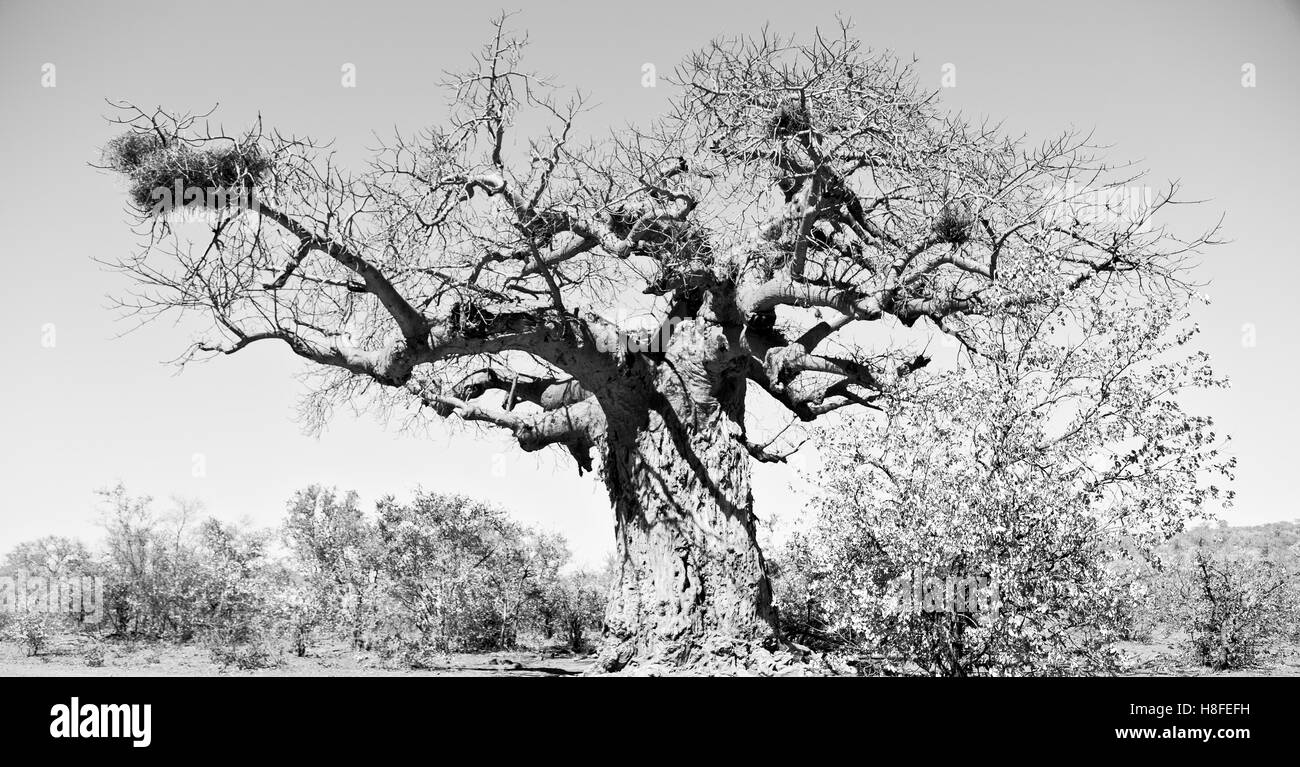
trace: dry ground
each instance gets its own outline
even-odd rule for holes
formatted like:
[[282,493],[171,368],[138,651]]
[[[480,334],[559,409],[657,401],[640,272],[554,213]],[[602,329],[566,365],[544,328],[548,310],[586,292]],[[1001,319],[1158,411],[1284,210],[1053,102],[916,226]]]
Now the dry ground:
[[593,658],[546,652],[523,652],[480,654],[454,654],[437,659],[437,668],[416,669],[399,667],[386,662],[374,653],[351,651],[340,645],[315,647],[303,658],[286,653],[277,668],[241,670],[231,666],[223,667],[213,660],[208,649],[200,643],[104,642],[104,664],[99,667],[88,666],[84,655],[89,643],[64,638],[39,656],[29,658],[15,642],[0,642],[0,676],[380,676],[568,676],[580,674],[591,664]]
[[1173,641],[1152,641],[1145,643],[1128,642],[1120,644],[1120,649],[1134,659],[1134,667],[1127,675],[1138,676],[1270,676],[1293,677],[1300,676],[1300,644],[1281,644],[1254,668],[1216,672],[1211,669],[1190,665]]
[[[456,654],[439,658],[436,668],[411,669],[386,662],[375,653],[350,651],[341,645],[314,647],[305,658],[284,654],[280,667],[246,671],[217,664],[203,644],[104,642],[104,666],[88,667],[85,656],[89,641],[61,638],[46,653],[29,658],[15,642],[0,642],[0,676],[405,676],[426,677],[465,676],[559,677],[579,675],[590,667],[594,656],[576,656],[553,652],[523,652],[480,654]],[[1145,643],[1125,642],[1120,649],[1133,661],[1128,676],[1300,676],[1300,645],[1283,645],[1256,668],[1221,672],[1195,667],[1186,662],[1173,642],[1154,641]]]

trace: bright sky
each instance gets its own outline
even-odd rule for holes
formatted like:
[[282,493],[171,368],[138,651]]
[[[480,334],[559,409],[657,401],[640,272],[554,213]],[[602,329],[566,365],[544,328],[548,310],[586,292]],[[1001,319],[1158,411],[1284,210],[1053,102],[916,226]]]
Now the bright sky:
[[[87,166],[110,135],[105,97],[199,112],[220,101],[218,118],[238,130],[261,112],[270,127],[336,141],[343,159],[363,157],[372,132],[412,131],[443,118],[445,100],[435,84],[444,69],[459,67],[489,32],[490,7],[468,3],[381,2],[59,3],[5,0],[0,5],[0,170],[0,256],[7,269],[0,306],[0,357],[5,363],[0,413],[0,551],[46,533],[96,538],[93,490],[122,479],[134,493],[198,497],[218,516],[275,525],[292,491],[314,481],[358,490],[366,501],[416,488],[470,493],[508,506],[522,520],[564,532],[580,561],[598,562],[612,546],[612,516],[605,492],[591,476],[579,477],[565,454],[521,454],[502,435],[456,431],[421,440],[345,414],[320,438],[304,436],[293,419],[301,363],[280,347],[265,346],[175,374],[166,364],[188,341],[187,333],[160,323],[125,337],[105,298],[126,284],[92,260],[126,255],[134,242],[115,180]],[[1294,396],[1300,346],[1293,320],[1300,265],[1297,235],[1300,88],[1300,13],[1294,3],[1112,2],[858,2],[845,8],[868,45],[918,56],[917,70],[937,88],[944,64],[955,65],[956,87],[943,91],[944,103],[1041,140],[1066,127],[1094,128],[1116,158],[1144,160],[1154,182],[1180,177],[1188,197],[1212,200],[1181,218],[1193,229],[1225,212],[1230,243],[1209,253],[1200,273],[1215,303],[1199,314],[1204,344],[1235,388],[1191,403],[1215,416],[1240,460],[1237,507],[1224,516],[1236,525],[1296,518],[1294,441],[1300,422]],[[647,120],[663,106],[669,88],[640,86],[644,62],[667,73],[683,54],[715,35],[755,32],[766,19],[775,31],[803,33],[835,23],[836,3],[583,2],[533,3],[515,22],[532,35],[529,66],[585,90],[602,106],[588,118],[590,127]],[[757,467],[756,513],[788,520],[800,502],[787,467]],[[357,88],[341,88],[341,66],[356,65]],[[1256,88],[1242,87],[1244,64],[1254,64]],[[55,87],[41,87],[45,64],[54,64]],[[202,455],[207,475],[192,476],[196,453]]]

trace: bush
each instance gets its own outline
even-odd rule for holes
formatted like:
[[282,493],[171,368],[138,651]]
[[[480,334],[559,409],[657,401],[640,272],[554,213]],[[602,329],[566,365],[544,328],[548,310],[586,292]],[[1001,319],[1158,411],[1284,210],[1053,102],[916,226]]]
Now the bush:
[[87,650],[83,657],[85,662],[88,667],[96,668],[105,666],[106,655],[104,647],[100,644],[96,644]]
[[22,614],[10,622],[6,634],[8,638],[19,643],[24,649],[27,656],[36,656],[48,647],[50,641],[56,633],[57,623],[53,617],[45,613],[35,612],[28,612]]
[[1193,562],[1171,568],[1161,583],[1163,610],[1170,624],[1188,632],[1187,649],[1195,663],[1219,670],[1253,666],[1272,644],[1293,632],[1297,616],[1294,587],[1295,576],[1271,561],[1215,556],[1203,548],[1195,552]]
[[449,654],[423,638],[405,638],[398,636],[386,636],[375,641],[373,647],[382,667],[394,669],[413,669],[417,670],[447,668],[451,663]]
[[271,619],[286,639],[292,652],[298,657],[304,657],[318,630],[325,621],[327,612],[318,596],[301,586],[286,586],[278,589],[268,600],[267,607]]
[[[292,569],[301,576],[304,598],[314,603],[319,610],[319,620],[340,632],[347,631],[353,649],[362,649],[367,642],[367,632],[373,628],[378,619],[377,610],[380,593],[380,550],[375,525],[365,518],[355,491],[340,496],[333,490],[314,485],[296,493],[290,503],[283,533],[285,541],[293,555]],[[304,612],[295,619],[310,623],[310,616]]]
[[378,543],[383,556],[379,563],[386,594],[387,621],[394,633],[415,633],[432,649],[445,652],[512,649],[517,646],[519,631],[535,603],[543,597],[569,555],[563,539],[511,522],[503,510],[460,496],[419,492],[410,504],[400,504],[390,498],[378,502]]
[[543,634],[549,640],[557,631],[570,652],[581,653],[592,649],[591,634],[598,633],[603,621],[607,595],[612,575],[609,571],[597,574],[585,569],[558,577],[540,596],[536,610]]
[[[287,556],[273,548],[273,532],[198,517],[198,505],[178,500],[170,513],[155,513],[151,498],[131,495],[121,484],[103,491],[104,552],[90,570],[105,581],[103,600],[106,634],[122,641],[104,649],[131,656],[164,641],[200,641],[219,665],[254,669],[277,665],[285,651],[301,657],[323,636],[348,640],[354,649],[377,650],[399,665],[427,667],[443,663],[446,652],[511,649],[534,628],[544,629],[548,641],[559,631],[570,646],[584,648],[603,611],[604,583],[593,585],[593,574],[566,579],[558,591],[559,571],[569,556],[563,538],[514,523],[505,511],[462,497],[419,492],[410,504],[381,500],[376,519],[363,513],[356,493],[341,496],[316,486],[292,498],[283,534]],[[86,546],[48,537],[19,547],[8,555],[8,564],[30,570],[62,551],[57,559],[85,564]],[[46,651],[53,624],[43,617],[0,612],[0,635],[21,642],[32,656]],[[102,663],[103,649],[86,652],[87,665]],[[118,149],[126,155],[147,150],[127,141]],[[143,662],[160,662],[154,653]]]
[[249,530],[213,519],[197,520],[198,504],[179,501],[169,515],[155,515],[149,497],[133,497],[120,485],[100,493],[104,502],[107,556],[103,567],[107,585],[104,596],[107,615],[117,634],[144,638],[189,641],[200,634],[220,631],[248,635],[263,612],[265,599],[272,590],[266,580],[274,569],[266,551],[269,533]]
[[231,666],[241,670],[253,670],[275,668],[283,665],[282,654],[273,650],[263,639],[247,643],[235,644],[214,643],[210,647],[210,655],[214,663],[224,668]]

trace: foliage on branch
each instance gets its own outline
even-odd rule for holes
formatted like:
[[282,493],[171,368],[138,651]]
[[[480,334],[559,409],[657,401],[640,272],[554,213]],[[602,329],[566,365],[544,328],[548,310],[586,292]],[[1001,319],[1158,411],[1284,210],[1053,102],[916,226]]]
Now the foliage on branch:
[[788,555],[789,591],[777,593],[805,628],[943,675],[1095,672],[1115,669],[1114,642],[1127,631],[1132,608],[1144,600],[1135,577],[1168,538],[1232,493],[1219,487],[1233,469],[1209,418],[1184,412],[1179,395],[1188,390],[1225,385],[1210,372],[1205,355],[1185,349],[1193,338],[1178,304],[1112,307],[1089,301],[1070,301],[1010,325],[995,352],[951,370],[919,374],[885,403],[881,420],[848,420],[821,435],[822,467],[808,531],[796,538]]

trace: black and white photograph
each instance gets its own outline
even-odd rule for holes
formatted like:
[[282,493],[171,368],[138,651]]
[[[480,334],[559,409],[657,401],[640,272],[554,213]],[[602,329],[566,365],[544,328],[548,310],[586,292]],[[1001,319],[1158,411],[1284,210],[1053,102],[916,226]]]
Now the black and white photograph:
[[[647,678],[786,678],[801,682],[717,682],[717,696],[795,711],[812,727],[834,696],[858,701],[850,715],[935,736],[937,710],[1022,719],[1029,733],[976,736],[989,749],[1023,736],[1131,751],[1143,745],[1226,754],[1284,740],[1300,713],[1287,678],[1300,677],[1300,508],[1297,504],[1300,228],[1300,4],[1292,0],[640,2],[579,0],[521,3],[0,0],[0,248],[5,266],[0,305],[0,666],[4,727],[43,754],[148,753],[188,744],[239,712],[241,733],[277,748],[303,702],[368,709],[315,721],[324,742],[413,746],[425,724],[401,700],[513,718],[501,695],[576,717],[550,736],[562,752],[606,706],[591,685],[627,684],[625,717],[698,717],[699,738],[735,738],[690,695]],[[359,723],[381,715],[406,723],[383,731]]]

